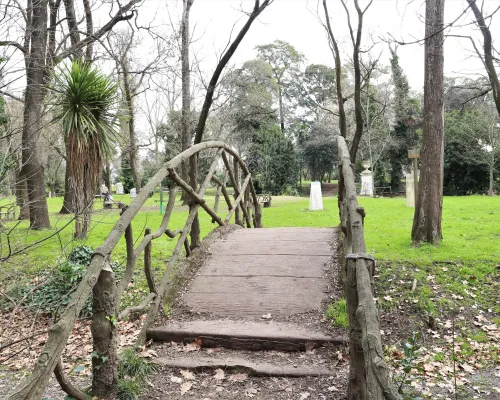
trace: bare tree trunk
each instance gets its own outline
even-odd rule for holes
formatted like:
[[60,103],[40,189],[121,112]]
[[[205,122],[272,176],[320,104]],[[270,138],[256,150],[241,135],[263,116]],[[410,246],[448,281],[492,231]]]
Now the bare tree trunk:
[[18,219],[21,220],[25,220],[29,219],[29,212],[28,199],[27,184],[26,180],[21,178],[20,171],[18,168],[15,172],[16,186],[15,185],[16,203],[19,208],[20,206],[20,213]]
[[129,156],[131,172],[133,177],[135,187],[138,193],[140,192],[141,184],[137,164],[137,140],[135,134],[135,120],[133,102],[133,98],[130,85],[130,77],[128,69],[128,61],[126,60],[122,63],[123,77],[123,85],[126,105],[128,113],[129,147]]
[[[87,34],[90,38],[93,33],[93,21],[92,12],[90,6],[89,0],[83,0],[84,9],[85,13],[86,24]],[[93,51],[93,41],[89,41],[86,48],[86,53],[85,57],[86,61],[92,61]]]
[[[59,214],[69,214],[73,212],[74,208],[73,199],[73,195],[70,182],[71,178],[72,178],[71,167],[66,155],[65,179],[64,194],[63,204]],[[66,154],[68,154],[68,149],[66,144]]]
[[93,396],[108,398],[113,394],[117,380],[117,320],[115,299],[116,291],[116,285],[114,273],[110,265],[109,260],[107,260],[99,275],[97,282],[93,289],[92,326],[91,326],[93,341],[93,345],[94,355],[92,359],[93,372],[92,389]]
[[491,32],[487,24],[484,19],[483,15],[477,4],[476,0],[467,0],[470,7],[473,12],[479,27],[483,36],[483,42],[484,58],[483,62],[487,72],[491,84],[493,96],[497,111],[500,116],[500,84],[494,62],[492,38]]
[[[489,189],[488,194],[491,196],[495,195],[494,194],[494,170],[495,164],[494,159],[494,155],[492,155],[492,160],[490,161],[489,172]],[[493,154],[493,149],[492,152]]]
[[108,160],[105,165],[104,174],[104,182],[109,191],[109,193],[112,193],[111,184],[111,164],[109,160]]
[[444,151],[443,74],[443,65],[444,61],[443,46],[444,0],[426,0],[425,57],[424,108],[421,168],[418,196],[415,209],[412,233],[412,240],[414,245],[418,245],[422,242],[429,242],[437,246],[442,238],[442,229],[441,225],[442,211]]
[[283,106],[282,91],[281,82],[278,82],[278,96],[279,102],[280,122],[280,127],[283,134],[285,130],[284,117],[284,111]]
[[323,5],[325,13],[326,25],[328,35],[335,63],[336,81],[337,96],[339,111],[339,125],[340,135],[345,138],[347,137],[347,131],[346,118],[344,106],[344,101],[342,91],[342,86],[341,82],[342,76],[342,72],[339,48],[337,43],[330,23],[330,19],[326,0],[323,0]]
[[44,80],[47,37],[47,23],[48,19],[47,6],[47,0],[34,0],[32,8],[32,27],[30,52],[26,70],[28,84],[26,88],[22,141],[23,141],[22,164],[20,179],[27,181],[28,203],[30,218],[30,228],[35,229],[43,229],[50,228],[50,222],[45,192],[44,168],[39,157],[38,148],[38,141],[42,126],[42,110],[45,94],[45,84]]
[[[255,0],[252,12],[248,14],[248,19],[234,40],[229,46],[224,54],[220,59],[212,76],[209,82],[203,105],[196,128],[194,143],[195,145],[201,143],[206,123],[213,100],[215,89],[221,74],[227,64],[250,28],[253,22],[261,13],[266,8],[271,4],[271,0],[264,0],[261,5],[260,0]],[[198,156],[195,156],[190,158],[190,169],[189,173],[190,181],[190,185],[195,189],[197,185]],[[196,215],[191,228],[191,235],[192,241],[191,246],[200,244],[199,232],[200,232],[198,216]],[[195,239],[193,242],[193,233]]]
[[[189,24],[189,13],[194,0],[183,0],[183,10],[181,32],[182,36],[181,53],[182,65],[181,69],[182,79],[182,97],[181,132],[181,151],[185,151],[191,144],[191,120],[190,116],[191,106],[190,79],[189,52],[190,39]],[[186,183],[189,178],[189,161],[187,160],[182,163],[182,178]],[[189,197],[185,191],[182,191],[183,206],[189,204]]]

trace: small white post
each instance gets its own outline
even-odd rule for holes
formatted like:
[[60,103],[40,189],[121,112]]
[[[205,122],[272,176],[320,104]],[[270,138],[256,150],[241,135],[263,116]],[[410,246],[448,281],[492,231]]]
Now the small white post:
[[322,194],[321,189],[321,183],[319,182],[311,182],[310,196],[309,209],[311,211],[323,210]]

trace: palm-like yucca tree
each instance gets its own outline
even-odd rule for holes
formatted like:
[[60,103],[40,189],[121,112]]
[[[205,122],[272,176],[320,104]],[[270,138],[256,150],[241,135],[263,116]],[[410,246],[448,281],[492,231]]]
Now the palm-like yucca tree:
[[52,88],[55,95],[53,104],[54,120],[61,123],[67,146],[67,160],[70,170],[70,186],[73,191],[74,199],[75,214],[82,217],[82,225],[80,233],[77,225],[77,235],[85,236],[89,227],[94,195],[98,189],[105,156],[109,154],[116,135],[116,128],[117,84],[90,63],[79,60],[73,60],[70,65],[60,68],[54,78],[54,84]]

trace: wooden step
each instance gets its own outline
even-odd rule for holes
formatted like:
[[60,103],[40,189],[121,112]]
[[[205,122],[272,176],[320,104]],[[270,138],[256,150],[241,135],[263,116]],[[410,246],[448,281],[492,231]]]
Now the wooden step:
[[215,358],[199,356],[187,357],[171,358],[162,357],[154,359],[155,363],[171,368],[177,368],[201,371],[209,369],[220,369],[247,373],[248,375],[266,377],[303,377],[310,376],[314,377],[323,376],[333,376],[339,371],[336,371],[322,367],[293,364],[285,365],[263,362],[256,362],[240,357]]
[[342,345],[346,343],[345,338],[332,337],[311,329],[302,328],[292,324],[275,322],[236,321],[230,320],[216,320],[202,321],[197,321],[172,323],[168,325],[152,328],[147,331],[148,338],[155,341],[178,342],[190,343],[197,339],[201,339],[201,345],[205,347],[222,347],[234,349],[261,350],[302,351],[308,349],[329,343]]

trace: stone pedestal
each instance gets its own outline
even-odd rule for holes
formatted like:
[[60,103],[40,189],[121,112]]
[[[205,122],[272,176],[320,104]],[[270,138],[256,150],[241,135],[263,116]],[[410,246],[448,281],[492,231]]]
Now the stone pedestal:
[[124,194],[124,190],[123,185],[121,182],[118,182],[116,185],[116,194]]
[[411,172],[406,174],[406,203],[407,207],[414,208],[415,206],[415,197],[414,174]]
[[361,196],[365,196],[374,197],[374,193],[373,172],[368,169],[370,166],[370,162],[368,161],[364,161],[363,160],[362,165],[365,169],[361,174],[361,187],[360,194]]
[[309,209],[311,211],[323,210],[322,194],[321,190],[321,186],[320,182],[311,182],[310,196]]

